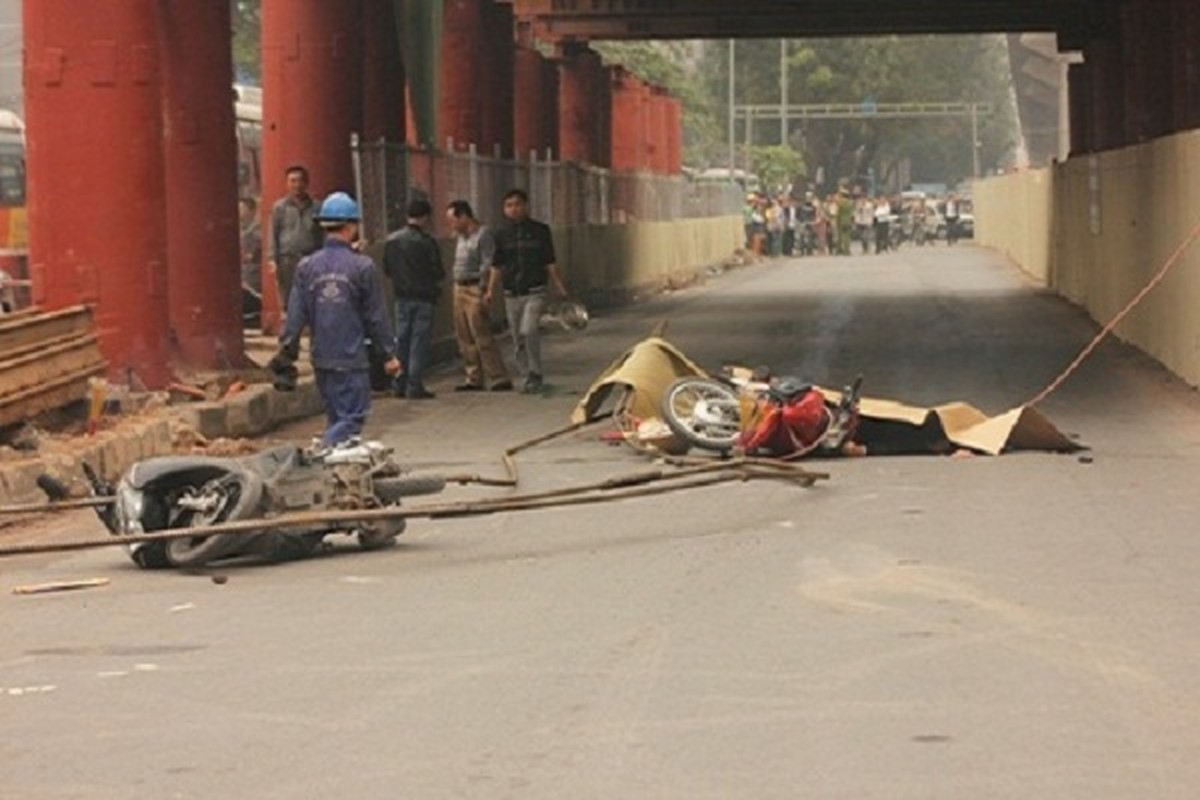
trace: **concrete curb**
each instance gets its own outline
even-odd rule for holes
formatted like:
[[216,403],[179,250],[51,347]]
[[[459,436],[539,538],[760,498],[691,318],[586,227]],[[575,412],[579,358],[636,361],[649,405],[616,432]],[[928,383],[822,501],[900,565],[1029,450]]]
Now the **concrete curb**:
[[305,376],[294,392],[278,392],[268,385],[254,385],[226,400],[196,403],[164,409],[153,417],[133,417],[120,420],[113,428],[99,432],[93,437],[78,437],[49,443],[36,456],[0,462],[0,504],[40,503],[46,498],[35,482],[42,473],[47,474],[67,484],[74,494],[86,494],[82,464],[87,463],[106,479],[115,481],[136,461],[173,452],[173,433],[178,426],[188,427],[208,439],[250,437],[260,435],[286,422],[319,414],[324,409],[313,379]]

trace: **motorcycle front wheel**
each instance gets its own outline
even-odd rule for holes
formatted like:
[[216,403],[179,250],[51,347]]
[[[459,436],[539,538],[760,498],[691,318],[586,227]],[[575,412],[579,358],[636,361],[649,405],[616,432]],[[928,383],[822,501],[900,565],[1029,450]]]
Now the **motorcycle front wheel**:
[[674,433],[696,447],[722,453],[732,450],[740,434],[740,406],[737,392],[726,384],[710,379],[693,377],[676,380],[667,389],[662,399],[661,410],[665,422]]
[[[229,472],[195,487],[188,487],[181,498],[196,506],[196,510],[182,510],[173,515],[169,527],[174,529],[205,526],[251,518],[257,513],[263,490],[261,479],[246,473]],[[197,536],[172,540],[167,543],[166,554],[168,560],[173,566],[188,568],[202,566],[208,562],[233,554],[247,537],[231,534],[209,536]]]

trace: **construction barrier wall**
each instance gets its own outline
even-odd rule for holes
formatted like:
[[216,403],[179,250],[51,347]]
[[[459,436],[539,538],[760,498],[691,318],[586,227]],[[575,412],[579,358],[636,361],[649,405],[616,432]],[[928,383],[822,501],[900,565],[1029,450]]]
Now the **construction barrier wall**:
[[[572,295],[592,308],[614,304],[690,283],[708,267],[726,261],[743,246],[744,232],[740,215],[665,221],[599,225],[552,226],[558,261]],[[452,283],[447,281],[434,316],[435,360],[450,359],[455,353],[450,309],[452,305]],[[454,246],[451,238],[441,240],[443,261],[448,267],[453,261]],[[493,320],[504,319],[503,300],[497,297],[492,313]],[[382,244],[378,243],[367,250],[378,264],[382,264]],[[391,305],[390,281],[384,281]]]
[[[977,241],[1009,256],[1035,279],[1087,310],[1098,323],[1106,323],[1153,277],[1200,222],[1200,131],[1192,131],[1097,155],[1075,158],[1047,169],[978,181],[974,192]],[[1193,386],[1200,383],[1200,246],[1192,246],[1165,281],[1117,328],[1117,336],[1145,351]]]

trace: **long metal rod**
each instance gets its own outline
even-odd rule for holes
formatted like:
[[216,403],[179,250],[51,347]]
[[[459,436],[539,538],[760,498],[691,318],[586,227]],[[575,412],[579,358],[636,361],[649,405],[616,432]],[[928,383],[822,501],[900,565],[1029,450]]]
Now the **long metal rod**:
[[[729,482],[759,479],[778,480],[787,476],[777,471],[748,468],[731,469],[722,464],[715,464],[720,470],[706,470],[692,474],[688,480],[673,480],[679,473],[656,477],[646,476],[645,482],[631,486],[625,484],[609,490],[599,487],[566,496],[569,490],[480,501],[365,510],[352,509],[284,515],[267,520],[259,519],[144,534],[106,537],[47,544],[18,545],[0,548],[0,558],[22,555],[75,551],[216,535],[244,535],[257,533],[265,529],[299,528],[337,524],[359,524],[376,521],[415,518],[444,518],[478,516],[509,512],[591,504],[659,495]],[[806,477],[799,485],[812,485]]]

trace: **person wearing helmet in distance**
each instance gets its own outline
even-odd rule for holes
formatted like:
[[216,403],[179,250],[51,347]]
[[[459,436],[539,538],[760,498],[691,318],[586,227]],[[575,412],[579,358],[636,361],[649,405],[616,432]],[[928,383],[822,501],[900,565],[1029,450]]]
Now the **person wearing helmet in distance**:
[[[387,317],[380,275],[371,259],[353,250],[361,219],[358,205],[346,192],[334,192],[322,202],[317,219],[325,233],[324,247],[300,261],[288,301],[286,327],[280,339],[280,353],[273,362],[273,370],[281,363],[290,364],[298,358],[300,335],[306,326],[311,332],[311,354],[317,386],[326,407],[327,425],[321,443],[329,447],[361,433],[369,409],[371,389],[367,340],[375,348],[389,348],[394,340]],[[402,373],[402,365],[395,355],[386,351],[385,371],[393,377]]]

